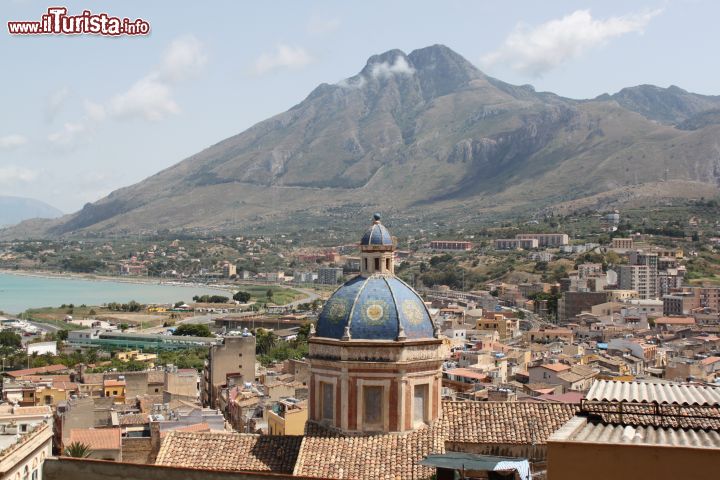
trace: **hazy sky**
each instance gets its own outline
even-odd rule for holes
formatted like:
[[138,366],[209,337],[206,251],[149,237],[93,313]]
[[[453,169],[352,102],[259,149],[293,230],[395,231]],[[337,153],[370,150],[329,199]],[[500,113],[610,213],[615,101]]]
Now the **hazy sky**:
[[[514,84],[526,84],[573,98],[587,98],[639,84],[674,85],[699,93],[720,95],[720,64],[718,60],[720,4],[717,0],[637,1],[392,1],[131,1],[42,2],[26,0],[0,0],[0,111],[0,194],[38,198],[69,213],[113,190],[138,181],[301,101],[320,82],[334,83],[359,72],[370,55],[396,48],[409,51],[440,42],[450,47],[490,75]],[[66,5],[72,15],[86,9],[115,16],[146,19],[151,25],[151,35],[143,37],[51,36],[12,36],[7,33],[6,21],[38,20],[49,6]]]

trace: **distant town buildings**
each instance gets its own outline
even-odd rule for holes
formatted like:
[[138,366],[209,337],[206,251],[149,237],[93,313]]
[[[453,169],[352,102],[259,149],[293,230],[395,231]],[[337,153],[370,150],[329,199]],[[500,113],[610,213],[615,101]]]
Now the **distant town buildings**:
[[472,248],[472,243],[467,241],[453,241],[435,240],[430,242],[430,249],[434,250],[449,251],[470,251]]

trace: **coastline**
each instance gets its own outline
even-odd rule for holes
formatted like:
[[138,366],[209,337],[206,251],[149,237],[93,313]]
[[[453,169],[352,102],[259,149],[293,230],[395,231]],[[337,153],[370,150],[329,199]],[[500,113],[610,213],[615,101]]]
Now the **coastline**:
[[217,285],[195,282],[188,282],[173,280],[165,281],[151,277],[130,277],[101,275],[85,273],[45,271],[31,270],[9,270],[0,268],[0,274],[50,279],[60,279],[111,282],[116,283],[162,285],[188,287],[199,287],[224,291],[232,291],[233,287],[225,284]]

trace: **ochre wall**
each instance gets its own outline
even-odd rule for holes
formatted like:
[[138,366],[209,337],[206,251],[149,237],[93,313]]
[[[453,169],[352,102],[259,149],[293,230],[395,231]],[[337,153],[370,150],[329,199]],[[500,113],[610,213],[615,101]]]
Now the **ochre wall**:
[[674,480],[688,478],[707,478],[720,472],[720,453],[715,449],[696,449],[673,447],[658,447],[623,445],[607,445],[551,442],[548,446],[548,479],[553,480],[575,480],[579,478],[586,480],[605,480],[615,478],[651,478],[655,480]]

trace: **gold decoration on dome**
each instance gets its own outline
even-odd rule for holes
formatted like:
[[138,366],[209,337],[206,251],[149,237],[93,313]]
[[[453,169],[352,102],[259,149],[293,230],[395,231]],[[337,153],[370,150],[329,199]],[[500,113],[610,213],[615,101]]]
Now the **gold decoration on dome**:
[[347,305],[342,301],[336,301],[331,304],[329,308],[327,317],[330,322],[336,324],[343,320],[347,311]]
[[411,324],[415,325],[420,324],[423,320],[423,314],[422,309],[418,306],[416,301],[410,300],[404,300],[402,303],[402,311],[407,321]]

